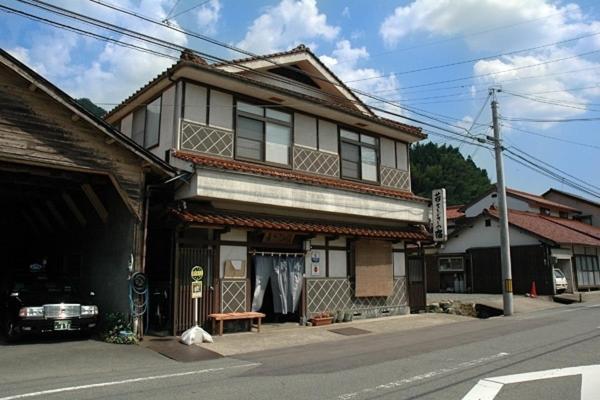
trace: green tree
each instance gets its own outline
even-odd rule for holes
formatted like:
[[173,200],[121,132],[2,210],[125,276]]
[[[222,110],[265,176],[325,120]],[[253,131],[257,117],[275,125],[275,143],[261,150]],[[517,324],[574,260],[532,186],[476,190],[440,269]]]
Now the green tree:
[[430,197],[432,189],[441,188],[446,188],[447,200],[447,205],[456,205],[468,203],[491,188],[491,183],[486,171],[476,166],[470,156],[466,158],[461,154],[458,148],[448,145],[440,145],[430,142],[423,144],[418,143],[410,147],[410,152],[412,189],[415,194],[425,197]]
[[76,100],[79,104],[94,115],[99,118],[102,118],[107,112],[106,110],[101,107],[100,107],[95,104],[88,98],[80,98]]

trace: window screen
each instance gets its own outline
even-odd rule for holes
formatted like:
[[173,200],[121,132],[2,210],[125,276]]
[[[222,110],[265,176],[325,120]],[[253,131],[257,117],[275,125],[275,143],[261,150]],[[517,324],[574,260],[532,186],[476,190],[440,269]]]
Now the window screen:
[[247,102],[239,101],[237,105],[236,157],[266,162],[286,165],[290,165],[291,132],[292,115],[282,110],[272,109],[252,104]]
[[343,178],[357,179],[374,182],[378,182],[378,145],[377,138],[370,136],[353,132],[343,129],[340,130],[341,152],[341,174]]

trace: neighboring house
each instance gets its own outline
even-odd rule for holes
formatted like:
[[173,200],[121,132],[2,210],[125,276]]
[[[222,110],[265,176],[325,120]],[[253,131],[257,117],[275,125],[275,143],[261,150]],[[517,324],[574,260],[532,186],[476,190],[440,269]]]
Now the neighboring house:
[[461,220],[465,218],[465,215],[463,209],[465,205],[456,205],[454,206],[449,206],[446,208],[446,212],[447,226],[448,234],[450,234],[454,231]]
[[[555,294],[553,268],[560,268],[569,280],[569,291],[600,288],[600,268],[598,263],[600,252],[600,230],[565,216],[578,216],[578,210],[525,192],[507,189],[507,202],[509,206],[509,231],[514,292],[518,294],[529,293],[534,281],[538,294]],[[465,218],[439,249],[437,255],[427,257],[427,270],[428,292],[457,292],[502,293],[502,286],[499,242],[500,238],[496,190],[464,207]]]
[[53,278],[66,279],[77,291],[95,291],[95,300],[102,314],[110,312],[129,312],[129,273],[143,270],[145,197],[146,183],[170,178],[176,170],[85,110],[73,99],[0,48],[0,205],[4,215],[0,218],[2,265],[0,269],[0,291],[4,292],[8,276],[22,277],[29,265],[47,260],[46,271]]
[[[178,332],[189,327],[192,317],[187,284],[190,266],[203,265],[205,273],[200,321],[205,321],[208,312],[264,311],[269,319],[304,321],[321,312],[347,311],[359,318],[404,313],[424,306],[423,272],[418,259],[411,259],[405,252],[406,245],[431,239],[423,227],[429,222],[429,201],[411,193],[408,151],[410,144],[426,137],[421,129],[377,116],[346,87],[307,47],[299,46],[291,51],[211,65],[188,52],[174,65],[107,114],[106,120],[154,153],[190,174],[189,184],[181,185],[172,202],[165,202],[162,222],[149,232],[148,276],[159,292],[167,293],[170,331]],[[407,278],[411,264],[414,268],[411,298]]]
[[580,221],[596,227],[600,227],[600,204],[589,199],[566,192],[553,188],[551,188],[542,195],[546,199],[564,204],[577,209],[582,213],[574,217]]

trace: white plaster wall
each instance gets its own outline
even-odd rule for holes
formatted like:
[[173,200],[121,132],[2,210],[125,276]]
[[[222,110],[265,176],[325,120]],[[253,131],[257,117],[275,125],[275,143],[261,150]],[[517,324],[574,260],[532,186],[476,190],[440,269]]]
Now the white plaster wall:
[[329,277],[348,277],[347,266],[347,255],[346,251],[342,250],[329,250]]
[[[326,277],[326,250],[314,249],[306,254],[305,259],[305,273],[306,277]],[[312,273],[313,264],[319,264],[319,271],[316,275]],[[314,263],[312,262],[313,256],[317,257],[319,261]]]
[[132,125],[133,121],[133,115],[134,114],[130,113],[121,120],[121,124],[120,129],[123,134],[130,138],[131,138]]
[[311,239],[310,240],[311,245],[325,246],[325,236],[323,235],[318,235]]
[[247,231],[242,229],[231,229],[229,232],[221,234],[220,239],[226,241],[235,241],[246,242],[247,240]]
[[331,239],[329,242],[329,246],[344,247],[345,247],[347,243],[345,237],[340,237],[332,241]]
[[[491,226],[486,228],[485,223],[486,218],[481,217],[473,222],[473,226],[465,228],[454,237],[448,239],[444,246],[439,252],[441,254],[460,253],[464,253],[467,249],[474,248],[495,247],[500,246],[500,226],[497,220],[490,218],[491,222]],[[509,228],[509,234],[511,246],[533,245],[537,245],[541,242],[534,237],[511,226]]]
[[219,250],[220,254],[220,268],[219,277],[223,279],[224,273],[224,268],[226,260],[241,260],[246,262],[247,271],[249,270],[249,266],[247,260],[247,246],[237,246],[221,245]]
[[[493,205],[498,209],[498,197],[491,197],[497,193],[495,192],[489,194],[469,207],[465,211],[465,216],[471,218],[480,215],[484,209],[489,208]],[[528,203],[522,200],[512,197],[507,194],[507,205],[509,209],[523,211],[531,211],[535,212],[536,210],[529,207]]]
[[301,209],[397,220],[424,223],[428,221],[429,210],[427,204],[382,197],[315,186],[279,181],[273,179],[221,171],[197,169],[190,185],[183,188],[176,195],[177,199],[184,199],[196,197],[206,199],[218,199]]
[[161,107],[160,124],[159,145],[151,149],[150,151],[161,159],[165,159],[165,153],[172,147],[174,131],[173,130],[176,106],[175,101],[176,86],[174,85],[163,92],[162,96]]
[[397,277],[406,276],[406,260],[405,253],[403,252],[393,252],[393,264],[394,276]]

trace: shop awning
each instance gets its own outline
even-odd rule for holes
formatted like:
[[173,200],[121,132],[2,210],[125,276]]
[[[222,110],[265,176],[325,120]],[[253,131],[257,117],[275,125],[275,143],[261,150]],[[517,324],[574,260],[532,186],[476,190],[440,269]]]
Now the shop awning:
[[335,223],[305,219],[287,218],[275,216],[244,214],[219,210],[181,210],[170,208],[168,213],[183,222],[209,226],[228,226],[246,228],[307,233],[341,235],[385,239],[423,241],[431,239],[430,235],[421,227],[411,227],[403,229],[397,229],[368,225]]

